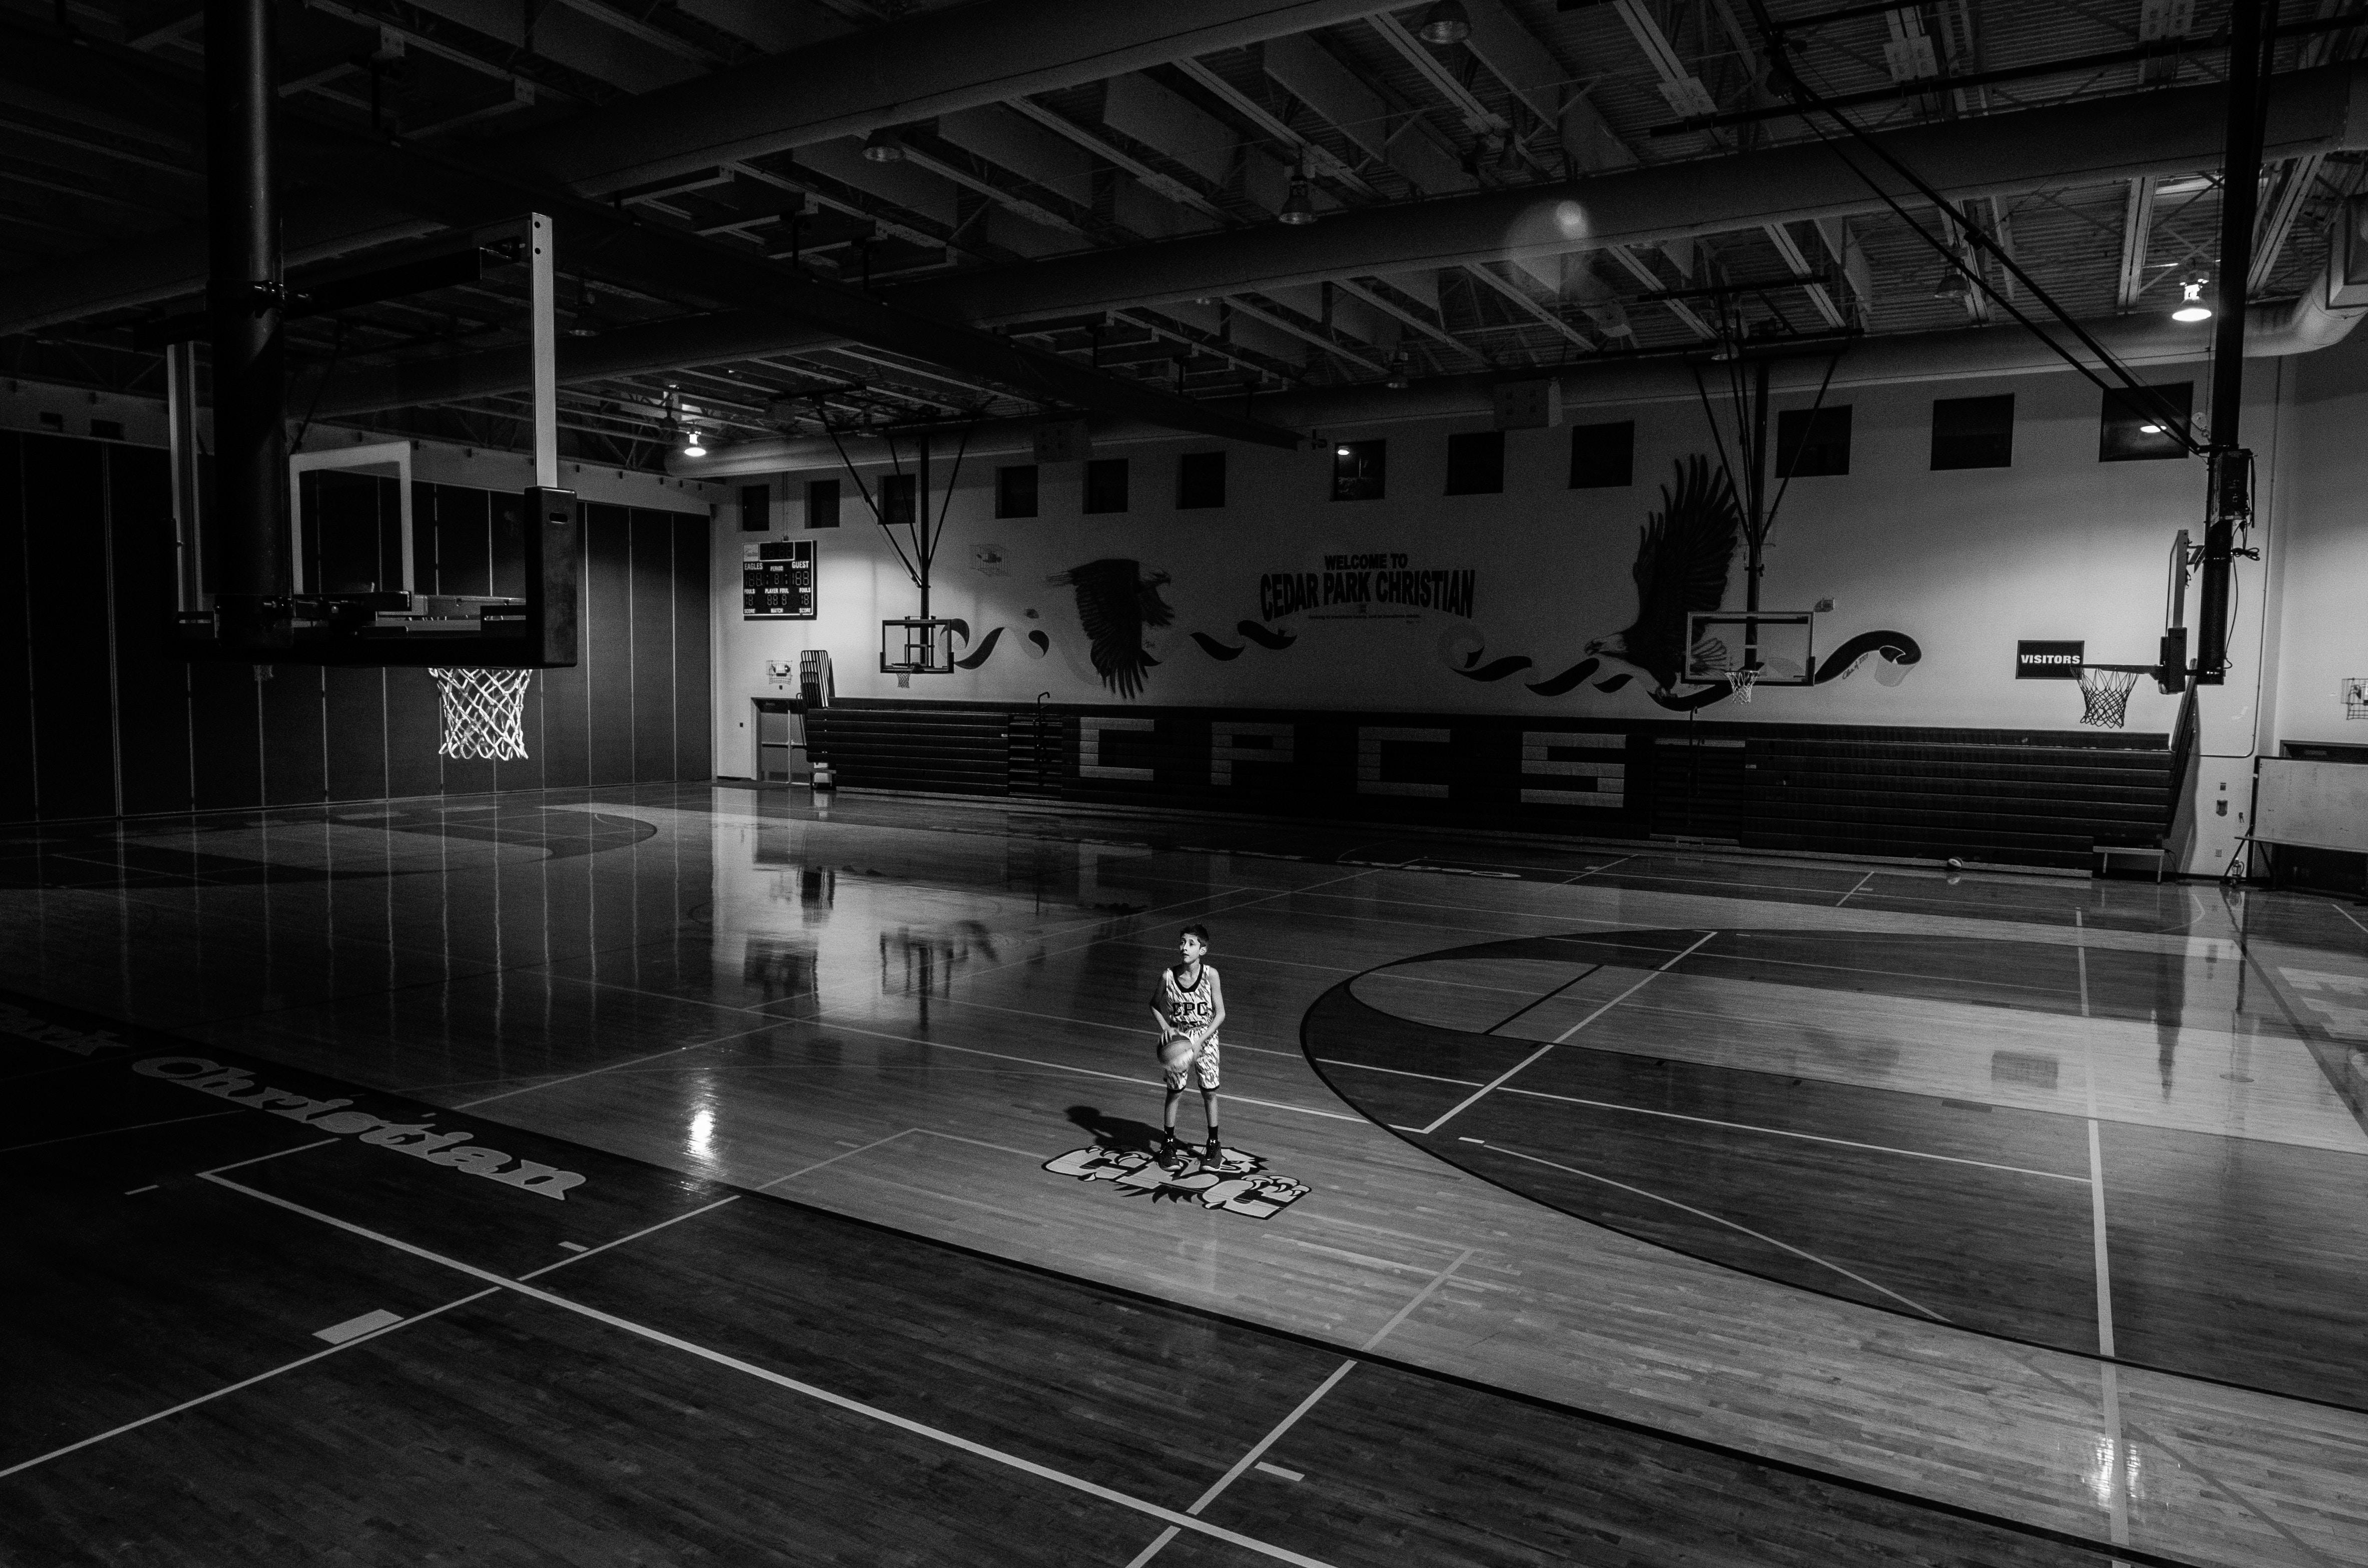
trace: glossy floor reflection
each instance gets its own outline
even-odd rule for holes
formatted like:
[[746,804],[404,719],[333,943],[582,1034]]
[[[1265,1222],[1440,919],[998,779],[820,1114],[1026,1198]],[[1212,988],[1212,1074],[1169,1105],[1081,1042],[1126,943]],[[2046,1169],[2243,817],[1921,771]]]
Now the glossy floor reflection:
[[[1385,828],[1181,821],[857,795],[815,812],[801,794],[671,786],[20,835],[0,844],[0,949],[14,989],[502,1130],[676,1173],[681,1193],[765,1188],[821,1210],[1348,1355],[1372,1342],[1410,1369],[1945,1505],[2164,1559],[2232,1564],[2368,1562],[2367,1429],[2340,1345],[2358,1335],[2361,993],[2368,936],[2333,902],[2146,882],[1978,875],[1412,835]],[[1178,924],[1210,923],[1229,995],[1225,1137],[1306,1194],[1263,1220],[1129,1176],[1127,1143],[1158,1108],[1142,1003]],[[1444,1392],[1415,1428],[1355,1374],[1324,1395],[1272,1460],[1307,1491],[1229,1491],[1210,1518],[1318,1561],[1363,1561],[1360,1528],[1305,1537],[1308,1521],[1385,1515],[1358,1464],[1470,1431],[1475,1494],[1490,1441],[1534,1455],[1523,1415],[1466,1416]],[[380,1350],[404,1409],[432,1408],[436,1359],[540,1346],[595,1433],[658,1422],[643,1350],[602,1365],[546,1303],[505,1300],[442,1313],[431,1350]],[[674,1252],[621,1244],[602,1268],[639,1312],[672,1290],[764,1303],[800,1246],[685,1220]],[[1049,1382],[1073,1392],[1053,1421],[1140,1425],[1098,1395],[1107,1377],[1037,1365],[1050,1350],[984,1372],[973,1397],[1025,1410]],[[228,1354],[114,1378],[85,1421],[249,1374]],[[222,1121],[107,1135],[164,1175],[193,1169]],[[728,1489],[661,1455],[632,1489],[648,1507],[712,1510]],[[276,1292],[343,1312],[348,1265],[293,1258],[266,1243]],[[1451,1530],[1421,1547],[1426,1561],[1543,1561],[1572,1552],[1554,1533],[1483,1546]],[[100,1446],[42,1517],[62,1518],[130,1473]],[[1547,1054],[1437,1129],[1429,1150],[1367,1118],[1421,1127],[1543,1046]],[[2113,1354],[2101,1359],[2095,1194],[2102,1192]],[[1546,1516],[1597,1482],[1572,1471],[1531,1477]],[[1633,1531],[1634,1562],[1681,1560],[1684,1531]],[[252,1336],[264,1309],[233,1290],[204,1310]],[[1260,1555],[1187,1529],[1161,1558]],[[549,1475],[560,1458],[517,1445],[476,1457]],[[17,1029],[5,1071],[22,1075],[56,1051]],[[380,1193],[372,1232],[435,1223]],[[8,1142],[86,1137],[120,1107]],[[699,1421],[670,1415],[666,1457],[702,1441]],[[319,1412],[354,1407],[355,1389],[305,1385]],[[962,1561],[959,1517],[919,1557]],[[1093,1510],[1059,1528],[1115,1540]],[[1622,995],[1703,932],[1695,955]],[[141,1442],[190,1444],[162,1421]],[[407,1284],[386,1310],[426,1312]]]

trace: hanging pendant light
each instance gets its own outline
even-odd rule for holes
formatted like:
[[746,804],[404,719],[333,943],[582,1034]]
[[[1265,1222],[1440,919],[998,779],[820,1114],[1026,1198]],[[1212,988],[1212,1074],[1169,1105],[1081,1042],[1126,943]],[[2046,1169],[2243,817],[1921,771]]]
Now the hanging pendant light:
[[1471,27],[1468,13],[1461,0],[1439,0],[1426,11],[1417,34],[1424,43],[1441,46],[1463,41],[1470,36]]
[[2171,320],[2185,324],[2200,323],[2211,319],[2214,313],[2211,306],[2202,300],[2203,279],[2191,279],[2182,284],[2182,301],[2171,313]]
[[872,132],[865,139],[860,154],[865,160],[876,163],[891,163],[905,160],[906,151],[893,131],[882,129]]
[[1278,213],[1279,221],[1289,226],[1305,226],[1316,222],[1317,216],[1312,201],[1310,184],[1304,161],[1295,170],[1290,183],[1286,200]]

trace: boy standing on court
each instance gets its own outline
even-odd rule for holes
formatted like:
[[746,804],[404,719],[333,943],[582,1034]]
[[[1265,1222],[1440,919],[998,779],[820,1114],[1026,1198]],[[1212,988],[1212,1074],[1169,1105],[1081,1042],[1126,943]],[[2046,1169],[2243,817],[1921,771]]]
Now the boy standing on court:
[[1176,1136],[1178,1104],[1189,1086],[1200,1088],[1207,1126],[1206,1165],[1218,1165],[1223,1157],[1218,1121],[1220,1044],[1216,1034],[1226,1015],[1218,971],[1204,961],[1211,944],[1206,926],[1197,924],[1186,926],[1178,937],[1179,960],[1165,969],[1151,1006],[1158,1033],[1157,1051],[1165,1083],[1164,1141],[1156,1157],[1164,1166],[1189,1159],[1188,1148]]

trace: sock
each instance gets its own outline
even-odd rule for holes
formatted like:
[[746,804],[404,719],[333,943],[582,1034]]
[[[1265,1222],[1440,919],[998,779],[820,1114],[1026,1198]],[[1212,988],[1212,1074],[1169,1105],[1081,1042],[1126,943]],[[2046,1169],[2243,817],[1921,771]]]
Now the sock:
[[1208,1128],[1208,1143],[1212,1146],[1220,1145],[1221,1141],[1219,1129],[1216,1124],[1212,1123]]

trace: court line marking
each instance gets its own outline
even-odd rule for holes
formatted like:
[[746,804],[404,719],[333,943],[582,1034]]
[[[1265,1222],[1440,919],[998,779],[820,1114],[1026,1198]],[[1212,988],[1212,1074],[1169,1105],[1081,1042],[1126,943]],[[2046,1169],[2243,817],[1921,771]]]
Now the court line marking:
[[[1762,1126],[1687,1115],[1647,1108],[1508,1086],[1506,1093],[1562,1102],[1804,1140],[2019,1174],[2075,1182],[2087,1182],[2089,1177],[1960,1157]],[[1317,1058],[1320,1063],[1472,1086],[1475,1081],[1382,1067],[1343,1059]]]
[[198,1120],[238,1114],[238,1108],[231,1108],[112,1128],[0,1148],[0,1155],[63,1143]]
[[2090,1177],[1919,1151],[1758,1125],[1735,1122],[1617,1103],[1510,1087],[1504,1092],[1573,1104],[1821,1142],[1940,1162],[1964,1165],[2008,1173],[2087,1184]]
[[490,1288],[442,1304],[218,1389],[0,1470],[0,1480],[231,1394],[335,1355],[344,1353],[389,1334],[498,1292]]
[[1633,1185],[1519,1151],[1503,1143],[1486,1143],[1493,1151],[1596,1181],[1679,1210],[1743,1233],[1833,1271],[1895,1300],[1938,1323],[1950,1324],[1949,1319],[1903,1295],[1827,1259],[1726,1218]]
[[1569,886],[1587,878],[1637,858],[1634,854],[1621,857],[1602,866],[1592,867],[1555,885]]
[[[1331,1568],[1330,1564],[1171,1509],[796,1379],[698,1343],[430,1250],[226,1178],[208,1175],[205,1179],[263,1202],[487,1282],[495,1291],[505,1290],[848,1412],[1116,1505],[1302,1568]],[[1335,1374],[1332,1383],[1357,1363],[1349,1360]]]
[[2338,914],[2362,932],[2363,935],[2368,935],[2368,925],[2364,925],[2356,917],[2350,915],[2349,911],[2339,904],[2331,904]]
[[795,1178],[922,1131],[917,1128],[908,1128],[842,1152],[773,1178],[752,1189],[761,1193]]
[[[1304,1476],[1263,1464],[1263,1455],[1359,1364],[1352,1358],[1342,1362],[1333,1372],[1215,1482],[1187,1511],[1197,1516],[1253,1466],[1272,1470],[1298,1481]],[[1436,1291],[1478,1248],[1464,1248],[1456,1258],[1439,1270],[1360,1349],[1364,1352],[1373,1351],[1383,1339]],[[1177,1526],[1168,1527],[1129,1563],[1127,1568],[1144,1568],[1178,1533]]]
[[[1185,1512],[1195,1518],[1248,1469],[1359,1364],[1354,1358],[1345,1360],[1197,1499]],[[1172,1523],[1130,1562],[1126,1568],[1144,1568],[1180,1531],[1180,1527]],[[1214,1527],[1201,1525],[1201,1528],[1213,1530]]]
[[1709,931],[1686,949],[1675,954],[1612,999],[1604,1003],[1558,1036],[1420,1130],[1425,1135],[1432,1132],[1594,1021],[1718,935],[1717,931]]
[[2117,1369],[2111,1358],[2116,1355],[2109,1244],[2098,1099],[2097,1065],[2086,948],[2078,939],[2086,931],[2083,912],[2076,906],[2074,915],[2087,1106],[2086,1139],[2089,1173],[2093,1265],[2099,1355],[2105,1358],[2100,1366],[2101,1417],[2107,1447],[2109,1536],[2113,1544],[2128,1544],[2128,1443],[2120,1403]]
[[1365,1352],[1374,1351],[1383,1340],[1425,1302],[1481,1249],[1467,1246],[1457,1256],[1441,1268],[1360,1348]]
[[1589,966],[1578,974],[1545,994],[1537,997],[1481,1032],[1485,1036],[1491,1036],[1526,1014],[1562,994],[1586,979],[1606,968],[1606,963],[1599,962]]
[[1845,892],[1836,902],[1833,907],[1839,908],[1845,903],[1857,892],[1863,890],[1873,879],[1874,871],[1869,870],[1860,882]]
[[[489,1288],[416,1313],[255,1375],[1,1470],[1,1479],[238,1392],[359,1345],[497,1293],[496,1289]],[[734,1194],[521,1275],[520,1279],[530,1279],[737,1200],[743,1194]],[[218,1178],[211,1173],[199,1173],[201,1178],[250,1193],[255,1190]]]

